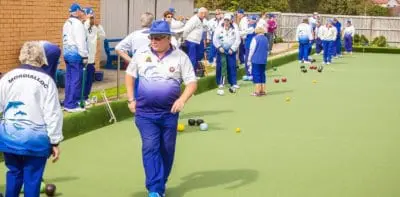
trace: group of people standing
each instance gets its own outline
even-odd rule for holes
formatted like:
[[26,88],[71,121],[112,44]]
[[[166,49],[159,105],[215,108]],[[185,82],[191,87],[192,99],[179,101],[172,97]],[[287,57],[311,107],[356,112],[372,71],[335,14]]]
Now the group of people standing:
[[342,25],[336,17],[332,19],[326,19],[326,23],[324,25],[320,19],[318,13],[314,13],[312,17],[304,19],[301,24],[299,24],[296,30],[296,39],[299,43],[299,52],[298,59],[300,63],[309,63],[314,60],[310,56],[312,47],[315,42],[316,48],[316,54],[320,54],[323,50],[323,64],[331,64],[333,58],[338,58],[342,56],[342,39],[344,42],[345,53],[352,53],[353,38],[355,33],[355,29],[353,25],[351,20],[346,20],[346,26],[342,28]]
[[[95,71],[95,60],[97,49],[97,40],[102,37],[104,38],[106,35],[102,26],[96,22],[94,10],[90,7],[86,8],[82,8],[79,4],[75,3],[71,5],[69,10],[70,16],[64,24],[62,37],[63,47],[63,55],[66,66],[65,83],[65,89],[64,110],[68,112],[80,112],[86,110],[79,105],[80,100],[84,99],[87,105],[91,103],[88,97],[91,91],[93,79]],[[86,70],[85,82],[82,81],[84,72],[84,68]],[[83,99],[81,94],[83,87]]]

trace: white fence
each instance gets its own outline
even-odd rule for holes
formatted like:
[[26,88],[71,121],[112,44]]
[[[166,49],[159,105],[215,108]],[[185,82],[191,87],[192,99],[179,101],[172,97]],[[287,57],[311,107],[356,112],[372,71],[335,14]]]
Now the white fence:
[[[371,41],[376,37],[381,36],[385,36],[389,44],[394,45],[400,45],[400,17],[387,17],[365,16],[334,15],[320,15],[321,22],[325,23],[328,18],[336,17],[342,24],[342,28],[345,24],[346,20],[350,19],[355,27],[357,34],[363,34]],[[278,25],[277,36],[282,37],[285,42],[295,42],[295,32],[297,27],[302,21],[305,18],[311,17],[311,14],[285,13],[274,13],[277,17]],[[210,17],[214,17],[214,14],[210,12]],[[259,13],[247,13],[250,14],[261,14]]]

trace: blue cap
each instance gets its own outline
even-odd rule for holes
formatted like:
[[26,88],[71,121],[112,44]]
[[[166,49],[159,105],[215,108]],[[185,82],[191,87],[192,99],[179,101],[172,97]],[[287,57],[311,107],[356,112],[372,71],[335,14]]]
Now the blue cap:
[[70,7],[69,12],[83,11],[83,10],[79,4],[75,3],[73,3]]
[[84,11],[86,15],[94,15],[94,10],[92,8],[88,7],[89,8],[84,8]]
[[248,18],[250,18],[250,20],[257,20],[258,17],[256,15],[252,15]]
[[242,14],[246,13],[245,12],[244,9],[239,9],[237,12],[237,13]]
[[149,33],[151,35],[155,34],[159,34],[172,35],[173,34],[170,29],[170,26],[168,22],[163,20],[158,20],[153,22],[149,30],[145,31],[145,33]]
[[176,11],[175,8],[171,7],[167,10],[173,13],[177,12]]

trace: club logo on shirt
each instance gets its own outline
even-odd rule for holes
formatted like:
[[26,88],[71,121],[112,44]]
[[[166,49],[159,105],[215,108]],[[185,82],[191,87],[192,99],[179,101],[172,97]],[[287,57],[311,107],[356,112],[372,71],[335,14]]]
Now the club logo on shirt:
[[146,62],[152,62],[151,58],[152,57],[148,56],[147,55]]
[[171,73],[175,72],[175,68],[174,67],[170,67],[169,70]]

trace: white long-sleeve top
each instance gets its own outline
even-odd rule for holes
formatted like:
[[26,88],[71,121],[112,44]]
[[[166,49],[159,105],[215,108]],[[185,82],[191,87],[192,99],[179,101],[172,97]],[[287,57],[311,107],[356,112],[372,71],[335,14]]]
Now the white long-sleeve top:
[[242,17],[239,23],[239,29],[240,37],[243,39],[245,39],[248,33],[248,28],[249,24],[248,19],[245,15],[244,17]]
[[347,35],[352,35],[350,36],[354,37],[355,31],[355,29],[353,25],[349,26],[347,26],[345,27],[343,32],[345,32],[342,34]]
[[[140,48],[151,45],[150,44],[149,35],[149,28],[142,28],[144,29],[134,31],[117,44],[115,48],[116,50],[120,50],[129,53],[133,54]],[[171,35],[171,44],[176,47],[180,47],[175,37]]]
[[298,25],[296,32],[296,41],[300,41],[313,40],[313,37],[310,25],[305,23],[300,23],[302,24]]
[[0,131],[0,152],[7,152],[17,154],[36,156],[50,156],[51,146],[60,143],[63,139],[62,129],[63,121],[63,115],[58,97],[58,92],[54,80],[41,68],[28,65],[23,65],[5,74],[0,80],[0,112],[2,112]]
[[226,52],[230,49],[234,52],[236,52],[241,42],[239,30],[238,26],[234,23],[230,25],[229,29],[225,28],[223,22],[222,24],[218,26],[214,33],[213,42],[214,46],[217,48],[223,47],[224,48]]
[[149,28],[142,28],[144,29],[134,31],[117,44],[115,48],[117,50],[119,50],[132,53],[133,54],[134,54],[136,50],[144,46],[148,46],[150,43],[149,37],[148,39],[149,34],[148,32]]
[[331,27],[321,26],[320,31],[321,40],[330,41],[335,41],[337,36],[337,31],[336,27]]
[[75,17],[71,17],[64,23],[63,30],[63,47],[64,59],[71,61],[81,61],[83,56],[84,57],[88,57],[88,51],[87,36],[84,25],[83,24],[80,20]]
[[191,17],[185,25],[183,29],[184,29],[183,34],[183,39],[197,44],[200,44],[201,41],[203,36],[204,28],[204,24],[202,20],[196,15],[195,15]]
[[88,63],[91,64],[95,63],[95,58],[97,50],[97,43],[98,39],[107,37],[106,36],[106,34],[102,26],[101,25],[95,26],[97,25],[93,25],[90,29],[90,19],[87,19],[84,24],[88,37],[88,50],[89,54],[88,59]]
[[185,25],[182,21],[175,20],[177,19],[172,18],[170,26],[172,32],[177,33],[181,33],[185,30],[183,29]]

